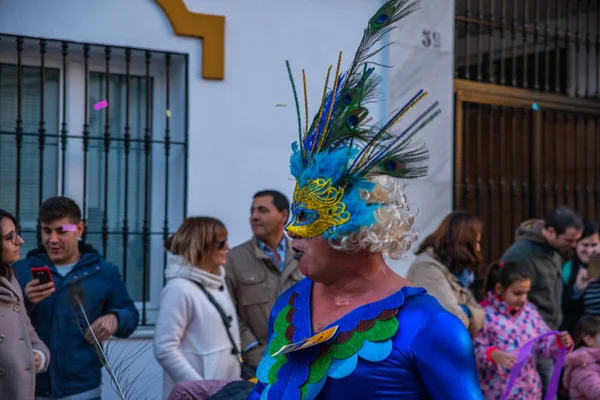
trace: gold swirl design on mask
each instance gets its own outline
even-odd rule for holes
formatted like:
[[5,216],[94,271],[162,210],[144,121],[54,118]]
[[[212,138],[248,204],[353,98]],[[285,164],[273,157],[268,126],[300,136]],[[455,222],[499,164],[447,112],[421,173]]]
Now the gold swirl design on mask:
[[286,229],[291,233],[306,238],[310,238],[318,236],[330,229],[332,229],[349,221],[351,217],[350,213],[346,211],[346,205],[342,200],[345,194],[344,187],[333,187],[331,179],[326,179],[319,178],[309,181],[305,186],[299,186],[297,182],[294,192],[292,212],[293,217]]

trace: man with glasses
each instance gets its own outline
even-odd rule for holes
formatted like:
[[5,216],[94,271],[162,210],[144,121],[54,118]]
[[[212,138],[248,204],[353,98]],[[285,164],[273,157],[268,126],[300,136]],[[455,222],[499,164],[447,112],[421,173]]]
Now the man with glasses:
[[240,323],[242,347],[245,359],[251,367],[256,368],[262,357],[268,337],[268,320],[270,311],[277,297],[293,284],[304,277],[299,270],[290,241],[284,234],[284,228],[289,218],[289,201],[282,193],[272,190],[264,190],[254,194],[250,212],[250,220],[253,236],[250,240],[232,249],[228,254],[226,268],[226,280],[237,307]]
[[[36,400],[60,399],[65,400],[98,400],[101,395],[102,365],[93,345],[94,337],[101,343],[113,335],[122,338],[129,337],[138,326],[139,313],[128,293],[117,267],[107,261],[91,246],[80,241],[84,228],[80,209],[74,201],[65,197],[53,197],[45,201],[40,208],[39,216],[41,224],[43,247],[29,252],[26,258],[14,264],[20,284],[25,294],[25,301],[32,324],[42,340],[50,348],[51,360],[47,372],[37,375],[36,386]],[[32,277],[32,268],[49,268],[49,282],[43,283]],[[91,331],[83,324],[84,318],[75,299],[83,305],[91,326]]]

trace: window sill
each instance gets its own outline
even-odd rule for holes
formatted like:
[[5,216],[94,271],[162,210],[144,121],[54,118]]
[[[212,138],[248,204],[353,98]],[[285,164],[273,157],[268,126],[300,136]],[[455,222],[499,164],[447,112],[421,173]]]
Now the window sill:
[[142,340],[153,339],[154,335],[154,326],[140,326],[132,335],[127,338],[119,338],[113,337],[112,341],[113,340],[119,341],[138,340]]

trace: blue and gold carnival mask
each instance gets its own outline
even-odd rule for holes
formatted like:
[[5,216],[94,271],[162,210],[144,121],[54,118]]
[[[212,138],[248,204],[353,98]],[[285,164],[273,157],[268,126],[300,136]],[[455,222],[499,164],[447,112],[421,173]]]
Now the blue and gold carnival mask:
[[[363,192],[372,190],[375,186],[370,180],[378,175],[409,179],[426,176],[428,152],[423,144],[415,144],[412,138],[441,112],[436,101],[401,132],[394,131],[392,127],[413,107],[428,94],[421,90],[387,122],[373,125],[367,117],[368,111],[364,105],[374,100],[380,79],[367,64],[368,59],[381,50],[372,48],[391,29],[393,24],[416,10],[416,3],[405,0],[394,0],[386,3],[371,19],[349,70],[344,73],[340,73],[341,53],[332,87],[328,88],[331,66],[328,70],[324,93],[318,111],[309,127],[307,109],[305,109],[305,128],[302,127],[298,98],[289,63],[287,65],[294,94],[299,124],[299,140],[292,145],[293,152],[290,161],[290,171],[297,180],[292,203],[292,217],[286,228],[290,233],[306,238],[316,237],[322,235],[326,238],[336,238],[356,231],[375,222],[375,212],[380,205],[366,203]],[[303,70],[305,104],[307,104],[305,75]]]
[[288,226],[290,232],[306,237],[318,236],[326,231],[331,227],[336,227],[344,224],[350,220],[351,215],[346,208],[346,204],[342,201],[345,193],[343,188],[339,188],[333,187],[331,179],[316,178],[303,186],[296,186],[294,193],[292,210],[293,220]]

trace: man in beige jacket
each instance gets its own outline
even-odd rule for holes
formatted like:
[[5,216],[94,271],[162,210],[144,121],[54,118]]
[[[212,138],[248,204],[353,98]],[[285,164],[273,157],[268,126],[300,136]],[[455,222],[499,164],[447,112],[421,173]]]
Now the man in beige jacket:
[[263,190],[254,195],[251,210],[250,219],[253,235],[251,239],[229,251],[226,266],[226,281],[230,292],[234,298],[239,318],[243,353],[249,365],[256,368],[262,357],[268,338],[268,321],[271,308],[280,294],[303,277],[298,268],[298,264],[290,240],[284,235],[284,228],[289,216],[289,201],[282,193],[272,190]]

